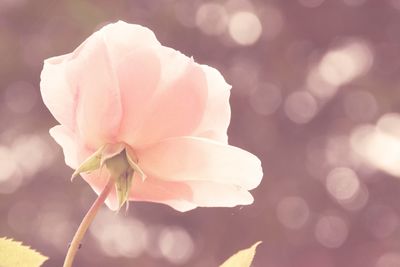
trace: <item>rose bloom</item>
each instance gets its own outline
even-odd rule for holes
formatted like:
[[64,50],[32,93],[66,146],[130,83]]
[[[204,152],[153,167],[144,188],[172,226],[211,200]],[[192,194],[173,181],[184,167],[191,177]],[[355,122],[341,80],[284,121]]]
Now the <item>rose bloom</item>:
[[[248,190],[255,188],[261,182],[262,172],[260,160],[251,153],[228,144],[227,130],[230,120],[229,96],[231,87],[217,70],[206,65],[200,65],[190,58],[173,49],[161,45],[152,31],[144,27],[120,21],[107,25],[93,34],[71,53],[45,60],[40,84],[43,101],[60,124],[50,129],[50,134],[63,149],[66,164],[75,170],[100,147],[108,147],[110,157],[124,149],[129,157],[138,167],[129,186],[128,199],[132,201],[148,201],[166,204],[181,212],[200,207],[227,207],[250,204],[254,201]],[[90,172],[82,172],[82,176],[97,193],[101,192],[111,175],[106,168],[99,168]],[[113,210],[119,209],[116,189],[112,190],[105,202]]]

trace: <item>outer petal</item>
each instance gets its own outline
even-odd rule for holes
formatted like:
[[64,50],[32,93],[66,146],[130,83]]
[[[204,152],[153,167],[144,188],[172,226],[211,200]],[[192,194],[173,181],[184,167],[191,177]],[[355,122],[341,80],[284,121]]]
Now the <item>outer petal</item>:
[[46,106],[57,120],[60,123],[72,130],[75,130],[75,111],[77,103],[75,96],[76,92],[75,88],[72,88],[66,78],[65,71],[66,73],[66,62],[71,56],[71,54],[50,58],[44,61],[44,66],[41,75],[40,87],[43,100]]
[[218,70],[206,65],[201,66],[206,75],[208,90],[208,99],[204,115],[200,124],[194,134],[200,136],[209,138],[226,143],[227,145],[228,141],[227,130],[230,122],[231,112],[229,101],[231,87],[225,80]]
[[[79,46],[73,53],[45,60],[43,70],[41,74],[41,91],[44,102],[54,116],[60,123],[77,132],[76,126],[77,107],[79,103],[79,121],[81,135],[87,139],[92,139],[95,146],[104,139],[108,139],[113,136],[119,122],[117,118],[119,115],[118,94],[115,90],[118,86],[113,76],[113,66],[121,61],[132,51],[141,47],[160,46],[153,32],[143,26],[120,22],[109,24],[92,35]],[[104,118],[111,127],[103,127],[103,131],[95,134],[102,123],[102,119],[96,119],[97,123],[92,123],[93,114],[98,114],[98,118]],[[110,116],[110,111],[104,109],[106,103],[105,99],[109,100],[109,106],[112,106],[114,116]],[[81,104],[83,98],[91,104]],[[99,110],[105,110],[104,114],[99,114]]]
[[69,166],[74,169],[78,167],[79,165],[78,152],[78,148],[76,144],[76,138],[73,132],[66,127],[62,125],[58,125],[50,129],[50,134],[61,147],[62,147],[65,159],[66,164]]
[[[203,116],[207,99],[207,90],[206,79],[203,71],[200,66],[191,59],[174,50],[163,47],[158,51],[161,62],[161,70],[162,70],[160,83],[149,106],[149,110],[146,114],[138,136],[129,143],[135,148],[156,142],[161,139],[175,136],[190,135],[198,126]],[[167,78],[167,74],[172,74],[168,77]]]
[[[137,175],[135,175],[130,194],[130,201],[144,201],[165,204],[179,211],[184,212],[200,207],[231,207],[239,205],[247,205],[253,203],[253,198],[247,190],[236,186],[204,181],[174,182],[168,181],[161,179],[149,177],[144,181]],[[88,174],[83,174],[84,179],[86,180],[97,194],[100,194],[107,182],[109,175],[106,169],[102,169]],[[115,188],[113,188],[106,201],[107,206],[113,210],[118,210],[118,203],[116,195]]]
[[190,187],[184,183],[180,182],[174,182],[162,180],[151,177],[147,177],[144,181],[135,173],[130,194],[130,201],[146,201],[159,203],[166,204],[172,207],[177,210],[181,211],[185,211],[193,209],[197,207],[191,200],[192,198],[192,191]]
[[130,195],[130,200],[139,201],[147,201],[160,203],[168,205],[179,211],[187,211],[199,207],[232,207],[238,205],[245,205],[253,203],[253,198],[248,191],[237,186],[216,183],[212,182],[204,181],[173,182],[151,177],[148,177],[143,183],[140,177],[136,176],[133,183]]
[[120,87],[121,99],[123,116],[120,123],[120,126],[118,136],[120,142],[133,143],[136,138],[143,123],[146,118],[149,111],[150,103],[159,83],[161,70],[159,58],[154,49],[147,48],[145,49],[137,49],[129,54],[118,64],[116,69]]
[[113,66],[109,54],[108,49],[101,32],[96,32],[85,41],[84,45],[75,52],[74,58],[68,62],[66,74],[71,87],[77,88],[77,92],[75,98],[78,104],[76,111],[76,121],[80,138],[90,147],[96,148],[107,142],[113,142],[118,130],[121,117],[121,109],[119,89]]
[[110,56],[115,64],[123,60],[129,54],[134,50],[140,48],[156,46],[160,46],[160,44],[151,30],[145,27],[135,24],[131,24],[121,21],[117,21],[119,22],[109,24],[104,27],[100,30],[103,36],[104,40],[107,44],[109,49]]
[[252,204],[254,200],[251,194],[245,189],[239,186],[218,183],[205,181],[189,181],[185,183],[191,188],[193,193],[191,201],[195,204],[200,207],[233,207],[239,205],[247,205]]
[[230,185],[237,185],[246,189],[254,189],[260,182],[263,174],[260,160],[252,154],[246,151],[236,147],[227,145],[203,138],[191,137],[177,137],[163,140],[156,144],[146,148],[137,150],[136,151],[140,166],[147,175],[157,177],[162,177],[169,181],[206,181]]
[[[180,211],[186,211],[198,207],[190,201],[192,198],[192,192],[189,186],[188,186],[183,183],[175,182],[171,182],[150,178],[150,177],[143,182],[139,176],[135,174],[130,195],[130,201],[146,201],[166,204]],[[101,193],[108,181],[109,177],[109,172],[105,169],[95,171],[91,173],[82,174],[84,179],[92,188],[97,194]],[[112,210],[118,210],[118,201],[115,188],[113,188],[106,200],[106,205]]]

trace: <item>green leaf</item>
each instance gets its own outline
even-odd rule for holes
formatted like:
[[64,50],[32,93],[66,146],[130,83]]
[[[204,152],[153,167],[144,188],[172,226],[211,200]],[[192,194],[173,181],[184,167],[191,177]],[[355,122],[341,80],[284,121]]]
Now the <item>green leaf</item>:
[[27,246],[22,245],[22,243],[4,237],[0,239],[0,267],[39,267],[49,258],[44,256],[32,249]]
[[81,173],[93,171],[99,169],[101,165],[102,152],[104,148],[104,146],[103,146],[95,152],[84,161],[75,171],[72,175],[71,177],[71,181],[77,176]]
[[256,249],[259,244],[263,242],[259,241],[249,248],[242,250],[239,251],[224,262],[220,267],[250,267],[252,262],[255,255]]

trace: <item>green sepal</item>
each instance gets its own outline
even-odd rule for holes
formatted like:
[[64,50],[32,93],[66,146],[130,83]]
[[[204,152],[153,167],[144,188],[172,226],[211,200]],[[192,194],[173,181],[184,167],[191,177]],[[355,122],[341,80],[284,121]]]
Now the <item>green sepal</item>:
[[112,178],[114,179],[118,202],[118,212],[122,206],[128,201],[130,188],[132,183],[134,170],[131,167],[128,161],[125,151],[120,151],[122,152],[105,161],[105,164]]
[[127,149],[125,150],[127,159],[129,164],[132,169],[138,173],[142,180],[143,182],[146,178],[146,176],[145,174],[141,169],[139,165],[132,159]]
[[129,198],[129,194],[131,187],[132,184],[134,171],[131,169],[129,169],[115,180],[115,184],[118,202],[118,211],[122,208],[125,203],[126,203],[128,209]]
[[94,171],[95,170],[99,169],[101,166],[102,150],[103,152],[104,146],[102,146],[95,152],[84,161],[74,172],[71,177],[71,181],[73,181],[73,179],[81,173]]
[[129,200],[129,194],[132,184],[135,171],[141,178],[144,182],[146,176],[140,167],[137,163],[135,158],[132,158],[133,153],[129,153],[130,149],[122,143],[118,143],[116,144],[109,144],[105,145],[100,148],[88,158],[76,169],[71,178],[71,180],[81,173],[94,171],[105,166],[109,172],[110,176],[114,181],[118,200],[118,212],[125,203],[128,209]]
[[110,144],[106,145],[102,151],[100,163],[100,166],[103,166],[106,161],[116,156],[122,152],[125,148],[125,146],[123,143],[119,143],[117,144]]

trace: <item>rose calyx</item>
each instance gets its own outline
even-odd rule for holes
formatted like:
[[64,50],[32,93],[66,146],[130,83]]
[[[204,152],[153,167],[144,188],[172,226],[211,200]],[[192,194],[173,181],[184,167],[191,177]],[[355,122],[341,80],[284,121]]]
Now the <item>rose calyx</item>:
[[134,158],[132,158],[132,150],[124,144],[108,144],[101,147],[91,155],[76,169],[71,178],[71,181],[81,173],[88,173],[99,169],[105,167],[108,171],[110,175],[110,178],[114,180],[118,202],[118,210],[126,203],[128,209],[129,192],[131,188],[134,173],[137,172],[143,181],[146,177]]

